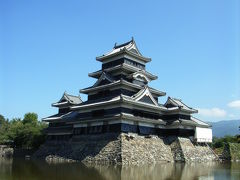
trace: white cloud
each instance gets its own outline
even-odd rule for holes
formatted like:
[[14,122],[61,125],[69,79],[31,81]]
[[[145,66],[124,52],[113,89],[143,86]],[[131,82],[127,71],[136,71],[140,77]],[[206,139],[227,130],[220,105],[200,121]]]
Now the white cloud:
[[237,100],[233,101],[229,103],[228,104],[229,107],[234,108],[240,108],[240,100]]
[[199,114],[200,115],[205,117],[220,118],[225,117],[227,114],[225,110],[218,108],[213,108],[209,109],[203,108],[198,108]]
[[235,118],[237,116],[233,114],[229,114],[230,119],[231,118]]

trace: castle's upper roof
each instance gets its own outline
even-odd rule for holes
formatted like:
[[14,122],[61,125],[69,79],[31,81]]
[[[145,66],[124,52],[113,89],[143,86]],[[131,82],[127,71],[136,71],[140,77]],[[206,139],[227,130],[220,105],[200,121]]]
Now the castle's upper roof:
[[98,56],[96,59],[99,61],[103,61],[114,56],[119,55],[123,53],[125,53],[130,56],[132,56],[141,60],[145,62],[150,62],[151,60],[151,58],[144,57],[140,52],[138,49],[136,44],[133,38],[132,39],[132,40],[128,42],[118,45],[116,43],[111,51],[106,53],[101,56]]

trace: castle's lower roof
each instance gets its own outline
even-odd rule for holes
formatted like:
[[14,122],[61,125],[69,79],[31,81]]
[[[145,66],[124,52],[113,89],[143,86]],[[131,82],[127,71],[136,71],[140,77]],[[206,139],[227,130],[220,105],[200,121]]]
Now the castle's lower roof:
[[73,112],[70,112],[66,113],[60,113],[47,117],[42,119],[42,120],[47,122],[59,120],[65,119],[64,118],[72,113]]
[[169,128],[177,126],[186,126],[201,127],[208,128],[212,126],[194,117],[192,117],[189,119],[178,118],[173,120],[169,120],[165,121],[167,122],[167,127]]

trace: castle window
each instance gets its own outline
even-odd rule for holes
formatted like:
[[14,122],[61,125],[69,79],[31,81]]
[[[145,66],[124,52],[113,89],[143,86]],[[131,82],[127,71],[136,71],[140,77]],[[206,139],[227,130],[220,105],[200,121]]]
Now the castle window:
[[92,112],[92,117],[103,117],[105,113],[104,109],[99,110],[93,111]]
[[65,113],[69,112],[69,108],[60,108],[59,111],[59,113]]

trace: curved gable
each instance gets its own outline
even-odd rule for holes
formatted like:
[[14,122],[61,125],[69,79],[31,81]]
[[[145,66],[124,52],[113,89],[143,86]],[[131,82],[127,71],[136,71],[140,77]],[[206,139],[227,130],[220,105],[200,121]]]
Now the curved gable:
[[153,104],[157,106],[158,106],[158,103],[157,102],[152,95],[148,87],[146,86],[145,88],[141,90],[136,94],[132,96],[133,100],[138,101],[140,101],[146,103]]
[[136,80],[138,80],[143,81],[148,83],[149,81],[150,83],[150,79],[144,74],[140,71],[141,72],[137,72],[133,74],[133,78]]
[[102,85],[114,82],[113,78],[109,76],[109,75],[104,72],[103,72],[101,76],[100,77],[93,86],[94,87],[101,85]]

